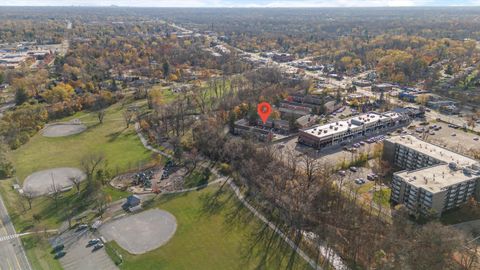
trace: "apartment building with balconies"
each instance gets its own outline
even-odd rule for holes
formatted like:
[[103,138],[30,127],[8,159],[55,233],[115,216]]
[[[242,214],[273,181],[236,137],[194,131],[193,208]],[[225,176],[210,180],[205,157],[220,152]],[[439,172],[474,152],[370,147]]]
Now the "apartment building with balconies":
[[472,197],[478,197],[480,174],[480,164],[475,160],[436,145],[425,142],[413,136],[396,136],[384,141],[384,158],[389,160],[397,167],[403,170],[393,174],[391,186],[392,190],[391,197],[392,202],[405,205],[412,214],[439,216],[445,211],[455,208],[465,203]]

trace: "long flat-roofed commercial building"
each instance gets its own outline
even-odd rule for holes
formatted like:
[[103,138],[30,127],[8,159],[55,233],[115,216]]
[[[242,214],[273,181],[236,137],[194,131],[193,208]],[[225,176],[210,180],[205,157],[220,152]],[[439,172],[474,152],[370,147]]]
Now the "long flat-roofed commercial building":
[[309,128],[300,130],[299,135],[299,142],[319,149],[330,146],[338,145],[343,142],[348,142],[363,137],[373,135],[403,126],[409,123],[409,117],[400,113],[392,112],[381,113],[371,112],[347,119],[327,124],[314,126]]
[[394,173],[392,180],[392,189],[391,200],[395,203],[405,205],[412,214],[440,216],[445,211],[460,206],[473,196],[478,197],[478,182],[480,178],[480,165],[478,161],[433,144],[428,143],[413,136],[396,136],[386,140],[384,144],[384,158],[390,160],[395,166],[405,170]]

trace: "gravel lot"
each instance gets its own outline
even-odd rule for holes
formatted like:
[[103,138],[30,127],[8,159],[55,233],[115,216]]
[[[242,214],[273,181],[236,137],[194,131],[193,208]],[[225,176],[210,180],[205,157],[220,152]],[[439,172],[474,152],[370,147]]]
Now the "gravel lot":
[[46,137],[61,137],[68,136],[80,133],[86,130],[87,128],[85,125],[81,124],[72,124],[66,123],[68,124],[55,124],[49,125],[45,127],[42,134]]
[[30,190],[34,192],[35,196],[39,196],[44,195],[49,193],[51,188],[54,180],[56,186],[60,186],[62,188],[74,185],[69,178],[74,177],[79,177],[83,181],[86,177],[84,173],[80,170],[76,168],[66,168],[57,168],[40,171],[34,173],[28,176],[25,180],[23,184],[23,190],[25,191]]
[[165,211],[158,209],[151,209],[137,214],[124,217],[105,224],[99,229],[101,234],[109,241],[115,241],[124,249],[133,254],[142,254],[157,248],[169,241],[176,231],[177,225],[175,217],[171,214]]

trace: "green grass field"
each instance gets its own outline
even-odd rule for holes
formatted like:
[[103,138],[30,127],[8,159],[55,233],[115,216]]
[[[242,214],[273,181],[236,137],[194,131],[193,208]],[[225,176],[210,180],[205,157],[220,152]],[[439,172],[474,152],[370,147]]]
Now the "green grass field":
[[79,113],[72,117],[61,119],[64,121],[77,117],[87,124],[88,128],[85,132],[75,135],[66,137],[52,138],[43,137],[40,133],[36,135],[25,145],[16,150],[11,153],[13,163],[14,163],[19,181],[22,182],[30,174],[37,171],[50,168],[70,166],[80,168],[81,160],[90,153],[100,153],[104,154],[111,169],[122,171],[137,167],[141,164],[148,163],[151,159],[151,153],[143,147],[135,132],[133,124],[127,129],[122,117],[122,108],[120,104],[115,104],[107,109],[103,124],[99,124],[95,114]]
[[[215,185],[201,190],[177,195],[162,196],[151,203],[149,207],[157,207],[170,212],[176,217],[178,224],[177,231],[171,240],[164,246],[142,255],[132,255],[122,249],[114,242],[109,243],[109,247],[114,248],[122,255],[124,262],[120,265],[120,269],[210,269],[310,269],[307,264],[269,228],[262,223],[243,207],[232,193],[225,186],[222,192],[217,194],[219,187]],[[290,258],[293,259],[289,265]]]
[[52,249],[50,245],[47,240],[41,237],[35,236],[25,236],[21,238],[28,259],[31,265],[33,270],[59,270],[63,269],[61,266],[59,261],[54,259],[54,256],[50,252]]
[[[58,120],[60,122],[78,118],[89,127],[85,132],[67,137],[51,138],[43,137],[40,133],[36,135],[25,145],[10,154],[16,169],[18,179],[21,184],[28,175],[39,170],[51,168],[68,166],[81,168],[81,160],[86,156],[92,153],[101,153],[105,156],[109,169],[116,173],[136,168],[153,160],[151,152],[145,149],[136,135],[133,124],[127,129],[123,119],[122,111],[129,106],[128,102],[124,107],[120,103],[107,107],[103,125],[99,124],[95,113],[79,112],[73,116]],[[62,194],[57,207],[52,199],[45,197],[35,198],[32,204],[32,209],[28,209],[28,204],[12,187],[15,179],[0,180],[0,193],[7,207],[13,222],[18,232],[23,232],[38,228],[57,229],[66,219],[66,214],[72,209],[72,205],[76,205],[75,214],[80,213],[90,208],[92,201],[86,201],[84,197],[77,195],[75,189]],[[50,248],[48,242],[36,238],[26,237],[23,241],[30,261],[35,269],[61,269],[60,264],[52,258],[49,253]],[[103,191],[108,194],[112,201],[128,196],[128,192],[124,192],[108,187],[103,187]]]
[[391,189],[387,188],[388,189],[383,189],[375,191],[373,194],[373,198],[374,202],[385,207],[389,207],[390,205],[390,203]]

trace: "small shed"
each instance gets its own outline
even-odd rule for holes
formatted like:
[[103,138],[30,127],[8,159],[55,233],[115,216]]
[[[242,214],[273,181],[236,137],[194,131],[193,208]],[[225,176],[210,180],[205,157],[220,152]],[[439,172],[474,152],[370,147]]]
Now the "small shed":
[[127,197],[127,202],[131,208],[132,207],[139,205],[141,202],[141,200],[139,196],[137,195],[131,195]]
[[127,197],[127,201],[124,203],[122,207],[125,209],[129,209],[133,207],[139,206],[141,204],[141,200],[139,196],[137,195],[131,195]]

